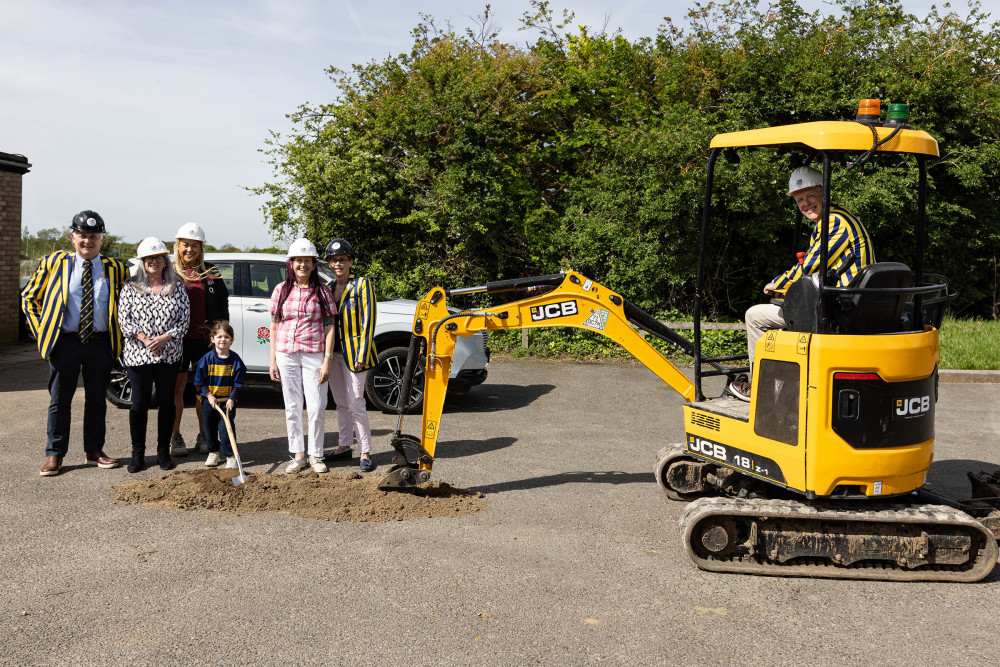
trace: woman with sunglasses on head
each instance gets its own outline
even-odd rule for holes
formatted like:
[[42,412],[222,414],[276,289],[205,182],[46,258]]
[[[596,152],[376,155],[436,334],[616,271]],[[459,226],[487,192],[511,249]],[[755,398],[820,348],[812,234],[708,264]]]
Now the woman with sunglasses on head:
[[[314,245],[307,239],[301,238],[293,242],[288,251],[286,280],[274,288],[271,299],[270,378],[281,383],[284,401],[289,450],[293,458],[286,468],[285,473],[296,473],[308,466],[318,473],[329,471],[323,461],[324,425],[326,402],[326,384],[329,377],[334,331],[333,319],[337,310],[331,291],[320,279],[317,269],[318,254]],[[303,400],[308,414],[309,454],[307,459],[302,420]]]
[[183,351],[182,342],[189,325],[190,307],[188,296],[182,281],[171,266],[165,244],[156,237],[148,237],[139,244],[137,251],[139,262],[134,275],[127,279],[122,289],[118,305],[118,320],[124,340],[122,359],[132,390],[129,424],[132,446],[132,457],[127,469],[132,474],[144,469],[148,415],[153,385],[160,397],[157,419],[157,458],[160,469],[169,470],[175,467],[169,451],[175,408],[171,397]]
[[[173,268],[182,280],[190,302],[190,324],[183,337],[183,354],[177,378],[172,393],[176,411],[171,438],[171,453],[176,456],[186,456],[188,452],[186,444],[180,430],[184,406],[183,396],[189,370],[194,370],[200,360],[209,350],[209,330],[219,321],[229,321],[228,290],[221,274],[216,267],[204,260],[206,236],[202,228],[196,222],[188,222],[180,227],[175,236]],[[207,454],[208,450],[205,439],[203,421],[198,418],[198,432],[192,451]],[[196,415],[202,415],[201,396],[196,394]]]

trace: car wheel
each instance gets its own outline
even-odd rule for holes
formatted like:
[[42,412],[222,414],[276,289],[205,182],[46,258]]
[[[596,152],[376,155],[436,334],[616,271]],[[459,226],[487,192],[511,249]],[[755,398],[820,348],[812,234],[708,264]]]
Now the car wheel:
[[[366,395],[375,407],[384,412],[398,413],[400,396],[402,389],[402,381],[408,354],[408,347],[393,347],[379,353],[376,366],[368,372],[366,383]],[[419,412],[422,406],[424,382],[424,361],[421,357],[414,372],[410,395],[410,404],[406,412],[410,414]]]
[[[132,397],[132,391],[129,378],[124,368],[121,363],[120,359],[116,359],[113,364],[108,385],[106,391],[107,400],[113,405],[119,408],[127,409],[131,407]],[[156,406],[156,389],[154,385],[151,391],[151,406]]]

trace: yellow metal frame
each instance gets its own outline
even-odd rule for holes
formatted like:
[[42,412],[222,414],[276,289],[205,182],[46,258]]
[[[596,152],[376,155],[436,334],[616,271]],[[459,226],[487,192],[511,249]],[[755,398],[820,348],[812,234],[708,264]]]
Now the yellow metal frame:
[[[856,122],[840,121],[819,121],[719,134],[711,140],[710,148],[763,147],[775,147],[803,145],[816,150],[866,151],[871,148],[873,141],[871,128]],[[895,137],[878,148],[878,152],[892,152],[939,157],[938,141],[926,132],[912,129],[904,129],[899,131]],[[894,130],[890,127],[876,127],[879,141],[885,138]]]

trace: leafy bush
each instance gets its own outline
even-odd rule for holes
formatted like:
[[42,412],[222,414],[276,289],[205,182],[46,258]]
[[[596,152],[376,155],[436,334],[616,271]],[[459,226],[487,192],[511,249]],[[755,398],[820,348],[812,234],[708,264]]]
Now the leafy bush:
[[[684,24],[668,19],[654,34],[635,40],[557,21],[547,2],[535,1],[523,24],[538,37],[526,45],[505,42],[489,32],[488,10],[476,29],[460,34],[428,17],[415,28],[411,52],[355,66],[350,73],[329,69],[339,94],[324,105],[302,105],[294,115],[295,129],[290,136],[273,135],[266,148],[276,179],[252,191],[265,197],[264,213],[277,236],[306,235],[319,245],[336,236],[350,238],[359,252],[359,266],[382,296],[416,297],[434,285],[459,286],[573,268],[621,292],[650,313],[671,308],[691,315],[706,162],[711,138],[718,133],[815,120],[853,119],[860,98],[910,103],[912,124],[938,138],[942,157],[929,161],[929,230],[926,269],[950,276],[960,293],[956,313],[995,319],[1000,302],[1000,228],[996,203],[1000,198],[1000,30],[974,2],[964,15],[934,8],[923,18],[906,13],[900,0],[836,0],[825,13],[805,11],[793,0],[759,10],[756,0],[695,4]],[[736,319],[759,297],[761,286],[791,263],[807,232],[793,228],[794,208],[784,191],[790,166],[788,155],[759,150],[718,169],[712,202],[713,224],[703,312],[708,319]],[[879,259],[913,262],[917,175],[911,159],[879,169],[834,170],[834,197],[866,223]],[[592,345],[570,336],[564,344],[591,353]]]

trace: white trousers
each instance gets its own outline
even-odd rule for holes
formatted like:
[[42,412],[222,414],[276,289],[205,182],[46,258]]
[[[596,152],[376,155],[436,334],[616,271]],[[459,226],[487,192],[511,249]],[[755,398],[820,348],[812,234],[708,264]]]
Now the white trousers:
[[786,325],[782,308],[773,304],[758,304],[745,311],[745,321],[747,332],[749,360],[752,367],[754,361],[756,342],[767,330],[776,329],[783,329]]
[[324,353],[312,353],[300,352],[287,354],[276,352],[276,364],[279,371],[284,402],[289,451],[294,454],[303,453],[305,449],[302,414],[304,400],[308,418],[309,455],[322,458],[324,454],[324,437],[325,411],[327,400],[326,383],[320,384],[319,377],[324,357]]
[[367,414],[364,393],[365,383],[368,371],[354,372],[350,371],[342,355],[337,353],[331,364],[329,384],[330,391],[337,406],[339,430],[339,447],[351,447],[356,433],[360,453],[366,453],[371,451],[371,440],[369,419]]

